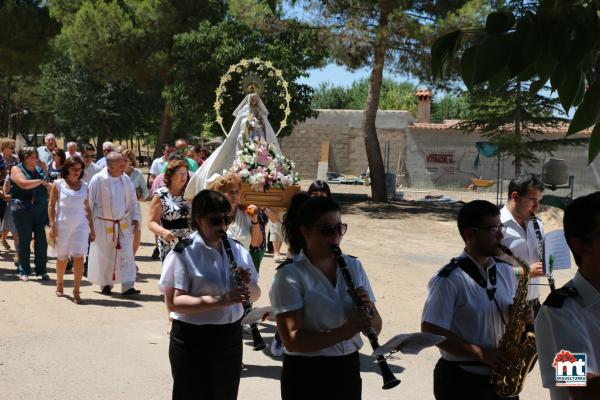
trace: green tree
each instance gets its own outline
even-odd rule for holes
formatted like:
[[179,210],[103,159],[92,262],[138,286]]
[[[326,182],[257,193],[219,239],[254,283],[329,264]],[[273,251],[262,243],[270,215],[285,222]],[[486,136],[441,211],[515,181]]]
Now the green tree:
[[[133,77],[141,87],[162,90],[165,96],[160,131],[155,156],[160,153],[160,145],[168,139],[171,133],[172,119],[171,102],[167,94],[173,84],[173,70],[175,62],[173,47],[177,34],[194,30],[202,20],[214,23],[222,22],[228,8],[224,0],[158,0],[150,2],[143,0],[103,1],[77,0],[53,0],[51,11],[63,24],[62,36],[66,39],[71,53],[76,62],[89,69],[101,71],[108,78],[123,80]],[[197,62],[207,62],[208,58]]]
[[[349,88],[340,87],[325,83],[320,85],[313,96],[313,108],[346,109],[364,110],[367,104],[369,81],[365,78],[352,83]],[[379,109],[386,110],[404,110],[415,114],[417,109],[417,102],[415,94],[416,86],[409,82],[397,82],[391,79],[384,79],[381,90],[381,95]]]
[[87,141],[95,138],[99,144],[108,139],[129,139],[135,134],[154,131],[160,122],[161,98],[160,92],[145,92],[138,88],[133,80],[101,80],[90,71],[72,61],[67,54],[57,52],[50,63],[45,64],[42,68],[42,74],[39,84],[39,93],[44,100],[39,106],[38,113],[45,116],[56,132],[62,134],[68,139],[79,139]]
[[5,89],[0,96],[3,104],[3,116],[1,126],[6,128],[6,134],[9,134],[13,111],[18,115],[18,111],[13,108],[12,94],[15,87],[15,77],[32,75],[36,74],[38,66],[44,61],[49,53],[49,40],[58,33],[59,27],[56,21],[50,17],[45,1],[37,0],[5,0],[0,3],[0,77],[2,77]]
[[528,95],[529,83],[514,81],[492,92],[487,88],[480,87],[467,95],[469,109],[464,121],[458,123],[457,127],[471,132],[476,131],[480,132],[498,146],[499,152],[512,158],[515,166],[515,175],[519,175],[524,164],[531,166],[539,161],[539,153],[550,154],[560,146],[567,145],[580,145],[588,142],[587,139],[562,139],[558,140],[542,139],[536,137],[549,130],[557,130],[569,122],[566,116],[561,117],[562,112],[559,99],[540,94]]
[[432,60],[432,72],[436,78],[447,76],[448,66],[454,64],[458,54],[462,79],[469,90],[477,90],[477,84],[486,83],[495,89],[513,80],[521,82],[532,82],[528,90],[531,95],[539,92],[547,84],[558,93],[563,110],[568,113],[572,107],[577,107],[566,135],[571,135],[593,126],[587,161],[592,162],[600,151],[600,3],[595,0],[542,0],[538,2],[521,1],[507,4],[514,7],[496,10],[487,16],[485,28],[454,30],[438,38],[431,48]]
[[440,123],[446,120],[451,120],[458,119],[460,120],[468,118],[470,114],[469,111],[470,107],[468,97],[461,93],[456,95],[448,94],[445,95],[439,99],[433,98],[431,106],[431,121],[434,122]]
[[[205,123],[209,122],[212,135],[222,134],[219,126],[213,122],[216,118],[213,108],[215,92],[220,82],[219,78],[227,71],[229,66],[238,62],[243,58],[250,59],[255,57],[272,62],[276,68],[281,69],[286,80],[289,84],[288,89],[292,99],[291,110],[287,123],[280,135],[290,134],[295,123],[316,115],[311,106],[312,89],[308,86],[296,82],[297,78],[306,76],[308,69],[322,64],[325,53],[314,30],[300,29],[300,23],[290,21],[286,28],[276,24],[271,24],[269,29],[256,29],[232,17],[218,24],[203,22],[195,30],[175,36],[174,53],[178,59],[174,69],[175,82],[168,94],[172,101],[174,117],[176,121],[176,130],[183,132],[196,132],[202,129]],[[268,77],[263,70],[262,77],[265,86],[261,96],[269,111],[269,119],[277,132],[278,124],[284,117],[284,110],[279,107],[283,104],[280,95],[284,92],[276,84],[276,80]],[[233,112],[245,94],[240,88],[239,74],[226,85],[225,101],[220,110],[224,126],[229,127],[233,121]],[[197,61],[211,59],[211,63],[201,63]],[[262,71],[252,70],[255,74],[260,75]]]

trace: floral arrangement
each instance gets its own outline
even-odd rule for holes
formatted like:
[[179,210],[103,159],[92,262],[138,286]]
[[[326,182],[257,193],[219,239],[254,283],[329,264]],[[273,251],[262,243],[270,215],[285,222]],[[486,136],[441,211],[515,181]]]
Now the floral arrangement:
[[294,185],[299,181],[298,174],[294,172],[295,165],[294,161],[290,160],[283,156],[276,154],[274,150],[274,146],[255,137],[254,141],[250,142],[244,144],[243,150],[237,152],[236,160],[229,171],[235,173],[241,178],[242,182],[249,184],[253,191],[266,191],[273,188],[285,189],[285,187]]

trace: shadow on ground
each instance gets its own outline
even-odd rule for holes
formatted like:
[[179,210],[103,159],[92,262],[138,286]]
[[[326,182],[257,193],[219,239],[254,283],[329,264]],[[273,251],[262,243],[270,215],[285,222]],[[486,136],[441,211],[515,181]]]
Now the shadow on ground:
[[369,201],[351,202],[353,201],[339,201],[343,208],[343,213],[350,214],[358,214],[375,219],[402,219],[417,216],[426,216],[435,220],[442,221],[455,221],[459,211],[463,204],[459,203],[450,204],[444,203],[414,202],[416,201],[377,203]]

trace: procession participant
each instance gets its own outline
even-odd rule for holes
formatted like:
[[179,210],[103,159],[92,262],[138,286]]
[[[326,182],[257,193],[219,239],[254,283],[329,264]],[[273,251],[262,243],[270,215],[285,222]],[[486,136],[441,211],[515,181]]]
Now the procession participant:
[[[125,173],[131,180],[134,186],[138,202],[137,203],[137,211],[141,218],[141,206],[140,202],[144,202],[148,200],[149,196],[149,191],[142,173],[139,169],[135,168],[137,165],[136,156],[134,151],[130,149],[126,149],[121,153],[125,158],[126,163],[125,166]],[[137,229],[134,234],[133,247],[134,256],[136,255],[141,243],[141,229]]]
[[320,180],[315,180],[309,187],[309,188],[307,192],[309,196],[314,197],[318,196],[331,198],[332,196],[330,188],[328,184],[324,181]]
[[67,159],[66,154],[61,148],[55,148],[52,154],[52,162],[47,165],[47,172],[48,182],[51,183],[60,178],[62,169]]
[[174,320],[170,336],[169,355],[173,380],[173,400],[196,398],[210,400],[233,400],[237,398],[242,362],[242,331],[240,322],[244,311],[241,303],[245,301],[256,301],[261,294],[257,283],[258,277],[249,253],[244,247],[231,238],[226,238],[238,267],[235,272],[246,285],[240,288],[236,285],[230,259],[224,247],[221,235],[231,221],[231,205],[221,193],[204,189],[194,197],[192,204],[192,226],[196,231],[186,240],[176,245],[173,251],[168,254],[164,262],[160,282],[161,289],[165,294],[165,300]]
[[84,162],[85,166],[84,172],[83,181],[89,185],[93,176],[100,172],[102,168],[98,167],[93,161],[96,155],[96,151],[93,145],[89,144],[84,144],[82,147],[82,158]]
[[107,165],[107,161],[106,157],[109,153],[113,151],[114,146],[112,142],[107,141],[103,143],[102,147],[103,157],[96,161],[96,166],[100,168],[101,169],[105,168]]
[[80,289],[83,272],[83,259],[88,250],[88,243],[94,240],[95,236],[92,214],[88,202],[88,191],[87,184],[82,181],[84,173],[84,163],[80,157],[72,157],[67,159],[61,173],[62,178],[57,180],[51,189],[48,209],[51,231],[51,236],[55,241],[57,283],[56,294],[59,298],[64,296],[63,282],[68,258],[72,257],[74,273],[73,302],[81,304]]
[[[589,195],[575,199],[565,210],[563,220],[565,237],[578,267],[576,274],[566,285],[549,295],[535,320],[536,341],[543,387],[550,389],[551,400],[561,400],[600,399],[600,308],[600,191]],[[557,370],[554,364],[558,354],[563,350],[572,353],[586,353],[585,386],[557,387]],[[573,374],[575,366],[571,366],[572,370],[565,372]]]
[[148,228],[158,237],[158,246],[160,253],[160,259],[163,261],[175,245],[184,238],[188,236],[192,233],[188,220],[191,206],[183,197],[185,186],[189,177],[186,163],[182,159],[169,162],[165,176],[165,186],[158,189],[152,198],[150,205]]
[[[187,162],[188,170],[192,173],[199,169],[197,162],[193,159],[189,157],[188,142],[184,139],[177,139],[175,142],[175,151]],[[164,173],[166,169],[166,164],[163,164],[161,171],[161,173]]]
[[175,149],[170,143],[163,144],[161,149],[162,151],[162,156],[152,161],[151,166],[149,170],[149,174],[148,185],[152,186],[154,181],[158,175],[160,175],[163,168],[169,161],[169,156],[174,153]]
[[49,185],[42,169],[39,165],[39,159],[35,147],[24,147],[19,152],[20,163],[11,168],[10,176],[11,186],[10,190],[11,198],[11,211],[19,238],[18,248],[19,272],[21,281],[28,281],[31,272],[30,263],[30,258],[32,235],[35,239],[34,250],[35,273],[43,280],[50,280],[46,270],[47,256],[47,241],[44,227],[48,224],[48,193]]
[[[436,400],[471,399],[475,400],[500,399],[495,393],[490,379],[492,368],[508,363],[508,355],[499,350],[498,346],[509,317],[509,310],[516,292],[517,284],[512,266],[495,257],[502,239],[504,227],[501,223],[498,207],[488,201],[476,200],[463,205],[458,216],[458,230],[466,246],[461,255],[439,270],[429,282],[428,293],[422,316],[421,331],[447,337],[439,346],[442,356],[434,369],[434,393]],[[532,312],[527,313],[528,321],[533,322]]]
[[[294,246],[290,245],[289,239],[286,235],[285,229],[283,229],[283,226],[289,226],[293,227],[299,225],[298,219],[303,218],[299,214],[298,209],[299,211],[301,205],[311,197],[307,194],[301,192],[292,197],[286,213],[284,215],[282,219],[282,235],[284,239],[288,244],[287,255],[289,259],[293,259],[295,254],[292,250],[292,247],[299,247],[300,245]],[[276,329],[275,333],[270,345],[271,354],[276,357],[280,357],[284,354],[284,350],[278,330]]]
[[[15,245],[15,249],[18,249],[18,237],[10,210],[10,171],[13,166],[19,163],[18,157],[14,154],[15,148],[15,140],[11,138],[2,138],[0,141],[0,155],[6,168],[6,174],[2,182],[2,198],[0,201],[5,204],[2,208],[2,222],[0,230],[1,230],[2,245],[6,250],[10,250],[10,244],[7,242],[8,234],[12,232],[13,238]],[[15,257],[15,266],[18,266],[18,256],[16,252]]]
[[134,288],[136,277],[136,268],[132,245],[135,230],[139,228],[140,217],[137,206],[137,198],[133,184],[128,176],[124,174],[125,164],[124,156],[116,152],[111,152],[106,157],[108,166],[93,178],[89,186],[89,202],[94,218],[94,228],[96,235],[96,240],[91,243],[88,264],[88,280],[101,286],[103,295],[111,295],[113,283],[121,283],[123,296],[136,295],[141,292]]
[[341,212],[338,204],[328,198],[312,198],[303,203],[298,211],[301,218],[292,220],[298,224],[290,225],[290,219],[286,219],[284,227],[294,258],[278,267],[270,292],[270,298],[278,329],[285,348],[281,381],[282,400],[317,398],[342,399],[361,399],[361,387],[359,351],[363,344],[360,334],[372,326],[378,334],[381,330],[382,320],[374,304],[375,299],[367,276],[359,260],[347,255],[343,255],[358,290],[358,294],[370,312],[356,311],[333,251],[333,246],[339,246],[348,226],[341,222]]
[[54,134],[50,133],[45,136],[44,141],[45,145],[37,148],[38,156],[39,161],[43,162],[45,165],[49,165],[53,159],[53,152],[57,147],[56,138]]
[[66,158],[77,157],[81,157],[81,153],[77,152],[78,148],[77,144],[78,143],[70,141],[72,142],[68,142],[66,146],[67,148]]
[[[545,276],[542,259],[544,251],[539,247],[543,246],[543,238],[544,232],[542,222],[535,216],[535,212],[539,207],[543,195],[544,185],[537,175],[531,174],[518,176],[512,179],[508,188],[508,203],[500,210],[501,222],[507,227],[502,243],[513,252],[513,254],[522,259],[530,266],[530,283],[528,289],[528,301],[537,315],[540,305],[539,298],[542,281],[541,277]],[[521,276],[523,272],[521,268],[514,266],[514,272],[517,277]]]
[[233,238],[239,241],[245,248],[249,250],[251,246],[257,247],[261,245],[263,237],[258,220],[258,209],[255,205],[243,206],[240,204],[241,196],[241,178],[233,172],[229,172],[222,176],[214,176],[208,186],[212,190],[218,191],[224,195],[232,206],[231,214],[235,220],[228,226],[228,234]]

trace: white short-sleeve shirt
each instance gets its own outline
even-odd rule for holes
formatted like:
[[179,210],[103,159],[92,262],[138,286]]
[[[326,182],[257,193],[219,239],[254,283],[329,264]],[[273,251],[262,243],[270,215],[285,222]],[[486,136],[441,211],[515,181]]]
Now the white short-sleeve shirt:
[[[422,320],[450,331],[454,333],[466,342],[485,347],[497,348],[500,340],[505,330],[504,322],[508,322],[509,308],[513,301],[517,285],[512,266],[492,258],[486,269],[474,262],[486,282],[486,286],[489,290],[494,287],[491,283],[488,275],[495,264],[496,272],[495,298],[502,313],[502,318],[494,301],[489,298],[486,290],[482,287],[464,271],[458,267],[445,277],[438,276],[439,270],[429,282],[427,296],[422,315]],[[463,370],[482,375],[488,375],[492,372],[485,366],[473,366],[459,365]],[[442,357],[449,361],[473,361],[452,354],[440,349]],[[470,257],[467,252],[463,252],[458,258]]]
[[[507,247],[517,256],[524,260],[530,265],[540,261],[541,257],[539,253],[537,236],[531,219],[528,220],[527,225],[525,230],[517,221],[505,205],[501,210],[501,221],[507,228],[506,232],[502,241],[503,245]],[[528,287],[528,300],[537,299],[541,293],[540,286],[543,282],[543,278],[539,277],[530,278],[530,283]],[[540,230],[543,238],[544,234],[544,230],[542,222],[538,220]]]
[[164,157],[161,157],[154,160],[153,161],[149,170],[149,174],[156,176],[160,175],[163,167],[166,162],[163,158]]
[[556,373],[553,363],[555,355],[562,350],[566,350],[572,353],[587,353],[587,374],[600,375],[600,293],[588,282],[584,276],[577,272],[574,278],[564,286],[571,287],[576,287],[578,295],[565,299],[561,307],[542,306],[535,320],[535,331],[540,370],[543,387],[550,389],[551,400],[566,400],[570,398],[566,387],[556,387]]
[[[193,241],[180,252],[173,250],[165,258],[159,285],[162,291],[168,287],[182,290],[193,296],[214,295],[221,295],[233,289],[235,285],[228,258],[223,248],[219,251],[206,245],[199,233],[195,232],[188,238]],[[231,323],[241,319],[243,315],[243,306],[239,303],[231,306],[210,310],[205,312],[190,314],[171,312],[171,318],[197,325],[205,325],[209,324],[220,325]],[[238,267],[251,271],[251,282],[258,283],[258,276],[251,257],[248,251],[236,241],[229,239]]]
[[[353,311],[353,304],[342,274],[338,267],[336,274],[336,286],[334,287],[328,279],[317,267],[312,264],[302,250],[290,263],[282,266],[276,272],[270,292],[270,300],[275,315],[296,310],[303,309],[304,319],[304,329],[315,331],[339,328]],[[363,343],[359,333],[352,338],[315,352],[291,352],[286,349],[286,353],[291,355],[314,356],[338,356],[350,354],[360,349]],[[368,278],[359,260],[347,255],[343,255],[356,287],[364,287],[373,303],[375,298]]]

